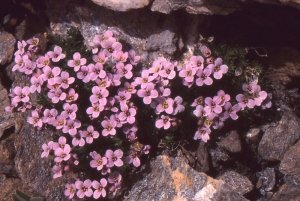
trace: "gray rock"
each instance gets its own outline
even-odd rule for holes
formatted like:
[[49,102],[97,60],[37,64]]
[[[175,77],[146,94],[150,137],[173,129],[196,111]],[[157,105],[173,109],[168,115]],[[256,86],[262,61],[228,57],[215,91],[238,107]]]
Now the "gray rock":
[[229,134],[218,143],[219,147],[232,153],[236,153],[241,152],[241,143],[239,135],[237,132],[238,131],[231,131]]
[[261,172],[258,172],[257,174],[258,180],[256,186],[257,189],[261,189],[260,190],[263,195],[266,192],[272,191],[274,188],[276,183],[275,170],[274,168],[267,168]]
[[15,165],[16,170],[20,179],[22,183],[35,190],[40,196],[44,197],[46,201],[61,200],[65,199],[64,192],[65,188],[64,187],[67,180],[68,182],[68,178],[76,178],[75,173],[68,172],[61,177],[53,179],[53,174],[51,169],[53,161],[53,156],[46,158],[41,158],[42,148],[43,144],[52,140],[52,136],[55,135],[55,132],[49,130],[38,131],[31,125],[26,122],[26,117],[29,115],[25,113],[18,113],[16,120],[16,134],[14,143],[16,154],[14,159]]
[[150,162],[150,166],[151,172],[145,176],[132,187],[130,195],[124,200],[129,201],[141,201],[148,200],[163,201],[180,199],[183,200],[192,200],[195,194],[203,188],[207,183],[209,177],[206,174],[197,172],[185,163],[183,159],[179,157],[171,158],[165,155],[157,156],[156,159]]
[[279,167],[280,172],[281,172],[286,175],[291,175],[300,174],[300,142],[299,140],[296,144],[291,147],[290,148],[284,155]]
[[299,139],[300,135],[300,121],[297,117],[293,112],[293,110],[285,105],[282,105],[280,108],[283,114],[280,121],[279,120],[278,125],[269,127],[264,134],[259,144],[258,151],[259,155],[265,160],[272,161],[277,161],[282,159],[286,151]]
[[15,37],[11,34],[4,31],[0,31],[0,65],[4,65],[8,63],[12,60],[14,53],[16,41]]
[[220,185],[219,190],[218,192],[214,194],[212,199],[210,200],[213,201],[249,201],[239,193],[233,190],[232,189],[228,184],[224,183]]
[[220,179],[224,181],[234,190],[242,195],[243,195],[249,192],[253,189],[253,185],[248,178],[233,171],[228,171],[216,179]]
[[1,201],[11,201],[12,199],[12,193],[16,193],[15,192],[17,189],[31,196],[39,196],[39,194],[37,193],[27,185],[24,185],[19,178],[7,177],[4,175],[0,175],[0,187]]
[[157,51],[159,50],[170,55],[172,55],[175,53],[176,49],[176,45],[177,39],[176,34],[168,30],[167,30],[157,34],[155,34],[150,36],[146,45],[146,49],[149,51]]
[[300,182],[300,176],[298,173],[297,175],[291,176],[287,176],[285,180],[285,184],[282,185],[279,189],[273,196],[269,201],[299,201],[300,199],[300,190],[299,186]]
[[[75,1],[68,2],[64,1],[54,2],[50,0],[47,0],[47,15],[49,19],[52,32],[63,37],[66,37],[67,30],[72,26],[78,28],[83,36],[87,45],[93,38],[96,34],[100,34],[108,29],[117,30],[120,34],[120,39],[125,43],[126,43],[140,55],[146,50],[146,43],[151,35],[164,32],[166,30],[170,31],[171,35],[177,32],[177,25],[174,17],[169,16],[165,16],[162,18],[161,14],[153,12],[149,9],[140,9],[127,12],[116,12],[103,8],[105,7],[96,6],[92,1],[86,1],[83,5]],[[173,52],[174,45],[169,47],[164,47],[168,53]],[[175,38],[168,38],[168,40],[172,40]]]
[[14,126],[14,121],[15,115],[16,114],[12,113],[5,112],[5,107],[10,105],[10,101],[8,96],[8,92],[7,91],[1,83],[0,84],[0,138],[2,137],[3,133],[5,130],[10,128]]
[[227,153],[224,153],[227,151],[220,150],[219,146],[218,148],[214,149],[210,149],[209,152],[211,156],[212,162],[213,167],[219,167],[219,163],[222,162],[224,162],[230,160],[230,155],[229,157]]
[[253,128],[249,130],[246,135],[247,139],[251,140],[252,141],[257,141],[259,137],[261,132],[259,131],[262,131],[258,128]]
[[8,138],[5,139],[0,141],[0,174],[5,174],[5,175],[17,177],[17,175],[14,164],[15,149],[14,148],[14,137],[15,135],[11,133]]
[[181,9],[185,9],[188,13],[195,14],[217,14],[226,15],[233,12],[240,7],[240,5],[232,1],[227,0],[223,1],[214,1],[212,2],[208,0],[201,0],[197,1],[189,0],[155,0],[152,5],[151,10],[153,11],[157,11],[162,13],[169,14],[171,11]]
[[117,11],[128,11],[132,9],[135,9],[142,8],[148,5],[150,1],[150,0],[113,0],[92,0],[92,1],[100,6],[103,6],[109,9],[111,9]]
[[186,163],[188,164],[196,170],[200,172],[208,172],[209,170],[209,160],[208,162],[209,155],[207,150],[206,143],[202,141],[200,141],[197,149],[195,152],[189,151],[184,149],[180,150],[178,155],[183,157],[184,158]]

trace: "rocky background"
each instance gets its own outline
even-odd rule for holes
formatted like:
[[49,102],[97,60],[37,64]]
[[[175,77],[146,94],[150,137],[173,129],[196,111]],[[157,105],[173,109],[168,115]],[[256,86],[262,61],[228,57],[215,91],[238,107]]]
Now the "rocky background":
[[210,0],[143,0],[139,1],[127,0],[62,0],[58,1],[48,0],[32,0],[16,1],[0,1],[0,171],[0,193],[2,201],[11,200],[11,195],[17,188],[33,196],[41,196],[47,201],[56,201],[65,200],[64,185],[71,173],[53,181],[51,170],[51,159],[40,159],[42,144],[51,139],[51,131],[35,131],[25,120],[26,114],[16,113],[12,114],[4,112],[4,107],[9,105],[8,90],[15,84],[24,82],[24,76],[12,74],[13,58],[17,40],[28,39],[34,35],[47,33],[64,37],[70,27],[78,27],[87,43],[95,35],[110,27],[121,33],[121,39],[135,49],[142,57],[142,61],[145,66],[159,55],[178,60],[193,48],[199,33],[206,37],[213,35],[218,40],[225,40],[232,45],[238,44],[247,47],[264,47],[267,51],[268,57],[262,59],[265,65],[266,75],[272,82],[273,94],[273,113],[268,122],[242,131],[228,131],[216,138],[216,142],[209,145],[199,141],[198,149],[192,150],[180,147],[175,150],[169,149],[159,150],[159,154],[150,158],[148,162],[134,172],[131,183],[123,189],[118,197],[110,197],[110,200],[147,201],[167,201],[171,200],[182,201],[241,201],[245,200],[274,201],[300,201],[300,195],[300,74],[300,9],[300,2],[296,0],[264,0],[250,1],[226,0],[222,1]]

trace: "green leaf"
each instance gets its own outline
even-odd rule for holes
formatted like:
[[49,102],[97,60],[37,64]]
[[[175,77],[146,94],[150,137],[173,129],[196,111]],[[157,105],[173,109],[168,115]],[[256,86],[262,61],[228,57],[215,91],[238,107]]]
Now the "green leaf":
[[29,201],[29,199],[27,200],[16,194],[14,194],[12,195],[13,201]]
[[30,198],[30,196],[22,192],[23,191],[16,190],[16,194],[20,196],[26,200],[29,200]]
[[39,197],[32,197],[32,199],[31,197],[29,201],[43,201],[43,198]]

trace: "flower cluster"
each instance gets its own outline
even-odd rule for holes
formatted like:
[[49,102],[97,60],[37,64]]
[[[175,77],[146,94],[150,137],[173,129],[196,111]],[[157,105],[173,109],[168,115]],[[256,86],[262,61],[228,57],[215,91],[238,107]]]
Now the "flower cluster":
[[[101,35],[96,35],[90,45],[93,54],[86,58],[78,51],[67,56],[60,46],[54,46],[53,50],[49,51],[42,55],[39,49],[39,39],[35,38],[25,41],[18,42],[18,50],[15,54],[15,64],[12,70],[24,73],[30,81],[29,86],[16,86],[10,91],[11,105],[4,108],[8,113],[16,110],[24,112],[32,108],[31,114],[26,121],[39,129],[52,127],[62,132],[57,141],[51,141],[42,145],[43,150],[41,157],[53,156],[54,164],[52,168],[54,178],[60,177],[82,162],[76,150],[81,149],[87,150],[83,158],[88,159],[90,168],[98,172],[102,179],[96,180],[87,179],[82,181],[78,179],[69,181],[66,185],[65,195],[72,199],[88,197],[92,196],[96,199],[106,196],[107,191],[112,192],[121,188],[121,167],[126,163],[138,168],[141,164],[140,157],[149,153],[150,145],[141,144],[138,139],[138,128],[137,115],[140,109],[136,105],[136,97],[146,106],[153,109],[154,125],[157,129],[165,130],[178,127],[181,121],[178,117],[179,113],[183,113],[189,104],[193,109],[193,113],[198,119],[198,128],[194,136],[194,140],[201,139],[206,143],[210,138],[211,128],[216,129],[222,128],[226,119],[236,120],[238,111],[257,106],[268,109],[271,105],[270,98],[265,91],[261,91],[261,87],[254,82],[246,83],[242,86],[245,93],[236,96],[237,104],[232,104],[230,95],[220,89],[214,97],[205,97],[198,94],[192,98],[195,102],[191,103],[185,102],[184,97],[173,93],[172,82],[179,79],[183,86],[189,88],[213,85],[213,78],[219,81],[228,71],[228,66],[224,64],[221,58],[213,58],[210,50],[205,44],[199,48],[203,56],[192,56],[187,63],[180,65],[177,61],[172,62],[163,57],[156,59],[149,68],[142,69],[138,77],[133,77],[138,74],[136,66],[141,58],[132,50],[126,52],[122,50],[122,44],[117,41],[118,33],[112,30],[108,30]],[[104,148],[96,144],[102,140],[116,139],[121,136],[129,147],[126,151],[119,147]],[[42,106],[31,104],[30,98],[32,93],[45,94],[49,104]],[[84,89],[86,107],[82,110],[79,101],[82,97],[80,91],[80,85]],[[91,149],[91,144],[95,149]]]
[[[18,42],[18,50],[15,54],[15,60],[16,64],[13,68],[13,71],[17,71],[25,74],[29,77],[31,85],[22,87],[17,86],[11,90],[10,94],[11,100],[11,105],[6,107],[6,112],[12,112],[16,109],[23,112],[34,106],[30,101],[30,93],[46,93],[51,105],[58,105],[54,108],[45,108],[38,106],[33,110],[27,120],[31,124],[39,130],[47,127],[52,126],[63,133],[59,138],[57,142],[51,141],[42,145],[43,151],[41,157],[47,157],[53,154],[55,164],[52,168],[54,178],[60,177],[65,172],[70,171],[70,168],[79,164],[79,159],[73,148],[78,146],[82,147],[88,144],[92,144],[94,140],[101,136],[92,123],[84,127],[78,117],[78,107],[77,100],[79,96],[75,89],[75,80],[81,80],[85,83],[90,84],[91,88],[90,102],[91,106],[86,109],[86,114],[93,120],[100,119],[100,124],[103,128],[101,133],[103,137],[111,137],[115,136],[118,130],[122,130],[125,137],[131,145],[129,154],[125,160],[128,164],[132,163],[136,167],[140,166],[140,155],[149,153],[150,146],[139,143],[136,135],[137,127],[135,116],[137,112],[137,108],[130,102],[131,95],[135,93],[134,85],[129,82],[133,75],[132,71],[133,67],[139,62],[140,57],[135,55],[135,51],[123,52],[121,43],[117,42],[114,36],[117,32],[107,31],[102,35],[96,35],[93,41],[92,46],[94,55],[93,58],[94,63],[87,64],[87,59],[82,57],[79,52],[73,53],[73,58],[66,62],[69,69],[64,69],[58,65],[66,57],[61,47],[55,45],[54,50],[41,55],[38,47],[39,39],[35,38],[27,41]],[[69,198],[73,198],[76,191],[77,197],[82,198],[85,196],[89,197],[93,194],[90,189],[91,185],[95,189],[94,196],[96,199],[101,196],[105,197],[106,193],[105,189],[107,181],[112,184],[109,191],[113,191],[120,188],[121,184],[121,176],[119,172],[113,169],[123,166],[123,151],[119,149],[114,151],[107,149],[103,158],[95,151],[90,152],[91,161],[90,168],[96,168],[104,175],[109,174],[108,179],[102,178],[100,182],[94,181],[92,183],[87,180],[83,182],[79,181],[73,184],[67,184],[66,188],[70,188],[65,193]],[[119,87],[116,94],[111,93],[111,89],[120,86],[123,82],[123,87]]]

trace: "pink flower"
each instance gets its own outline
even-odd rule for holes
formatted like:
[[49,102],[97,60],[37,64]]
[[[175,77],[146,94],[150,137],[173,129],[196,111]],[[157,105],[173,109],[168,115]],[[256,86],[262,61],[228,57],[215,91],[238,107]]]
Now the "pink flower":
[[172,114],[174,109],[173,108],[174,100],[170,98],[164,99],[166,98],[161,97],[159,98],[158,99],[159,104],[156,106],[156,110],[159,114],[160,113],[164,111],[168,114]]
[[118,90],[118,94],[119,95],[115,96],[115,99],[119,101],[121,107],[124,107],[126,105],[127,99],[128,101],[131,97],[131,93],[128,92],[123,89],[119,89],[121,90]]
[[102,170],[103,166],[107,164],[107,158],[105,157],[101,157],[101,155],[94,151],[95,152],[91,152],[90,155],[94,160],[90,161],[90,166],[93,168],[97,168],[98,171]]
[[106,89],[105,88],[101,89],[97,86],[94,86],[92,89],[92,93],[94,94],[90,96],[90,99],[91,103],[95,103],[99,102],[100,105],[106,105],[107,101],[107,98],[109,94],[109,91]]
[[211,51],[207,46],[203,45],[200,47],[201,54],[202,53],[205,57],[209,57],[211,55]]
[[234,120],[238,119],[238,117],[236,113],[237,112],[241,109],[240,108],[238,104],[235,104],[233,107],[230,102],[226,102],[224,107],[225,109],[225,111],[222,116],[225,119],[227,119],[229,116]]
[[61,101],[66,99],[66,93],[62,92],[62,90],[61,89],[57,89],[54,91],[49,91],[47,95],[48,95],[48,96],[51,100],[53,103],[58,103],[60,99]]
[[97,118],[100,114],[100,112],[104,110],[104,106],[102,105],[97,104],[99,103],[93,103],[91,108],[90,106],[86,111],[86,113],[92,116],[93,118]]
[[199,69],[196,74],[196,75],[200,78],[196,79],[196,85],[198,86],[202,86],[203,84],[210,85],[213,83],[213,80],[209,77],[212,71],[210,69],[206,68],[203,70]]
[[127,60],[128,56],[128,52],[123,53],[123,51],[118,51],[114,53],[113,52],[112,56],[115,61],[119,63],[120,62],[125,63]]
[[221,101],[220,97],[216,96],[213,99],[209,97],[207,97],[205,98],[205,102],[207,106],[208,107],[212,110],[211,111],[216,113],[219,114],[222,112],[222,107],[219,105]]
[[143,98],[143,102],[146,104],[150,104],[152,100],[153,99],[158,97],[158,93],[154,88],[155,85],[153,83],[149,83],[145,89],[142,89],[138,90],[137,94],[138,96]]
[[161,115],[161,119],[157,120],[155,124],[156,127],[159,128],[164,127],[165,130],[169,128],[170,128],[171,125],[170,120],[172,120],[169,116]]
[[62,176],[62,167],[60,166],[55,165],[54,167],[53,165],[52,172],[54,173],[53,177],[54,179]]
[[211,132],[211,130],[209,128],[205,127],[201,127],[199,128],[198,129],[196,133],[195,132],[194,140],[201,139],[205,142],[210,139],[209,135]]
[[124,77],[123,76],[127,79],[128,79],[132,78],[133,74],[131,70],[132,70],[132,65],[130,64],[128,64],[124,66],[124,64],[120,62],[116,64],[117,72],[116,72],[120,77]]
[[82,80],[84,83],[88,83],[90,80],[91,79],[89,69],[87,66],[81,66],[80,71],[77,72],[77,78],[82,79]]
[[70,159],[71,155],[70,156],[71,147],[67,144],[66,144],[63,149],[59,147],[56,149],[55,150],[55,156],[58,156],[55,158],[55,162],[69,161],[68,160]]
[[145,89],[148,84],[149,83],[153,81],[154,79],[154,77],[153,76],[149,76],[149,71],[147,70],[143,70],[142,73],[141,77],[137,77],[135,80],[135,82],[137,85],[141,85],[141,88],[144,89]]
[[118,108],[114,107],[115,99],[114,97],[109,97],[107,103],[104,108],[104,110],[109,110],[115,113],[118,112]]
[[125,81],[124,86],[125,91],[126,91],[132,94],[135,94],[136,92],[135,86],[137,86],[133,83],[130,83],[126,82]]
[[198,117],[204,117],[210,114],[211,112],[211,108],[207,107],[204,108],[202,105],[197,105],[196,109],[193,111],[193,114]]
[[65,146],[67,142],[66,138],[64,136],[60,136],[58,140],[58,142],[54,142],[52,146],[55,151],[57,148],[62,148],[62,150]]
[[179,76],[184,78],[187,82],[193,82],[194,80],[194,75],[196,74],[197,70],[197,69],[192,67],[192,65],[188,63],[187,65],[186,63],[185,69],[184,69],[179,72]]
[[28,96],[30,92],[30,88],[26,86],[27,87],[22,88],[18,86],[13,89],[13,93],[15,94],[14,98],[12,99],[12,103],[13,102],[17,103],[23,101],[21,102],[25,102],[24,103],[29,101],[29,96]]
[[46,81],[47,80],[50,85],[54,85],[56,83],[55,81],[55,77],[56,77],[60,74],[61,70],[59,67],[54,67],[52,70],[49,66],[45,66],[43,69],[44,74],[41,75],[44,81]]
[[104,65],[108,58],[106,57],[105,52],[101,51],[103,52],[99,52],[98,55],[94,55],[93,58],[94,62],[99,63],[103,65]]
[[76,194],[78,197],[79,198],[83,198],[84,196],[91,197],[93,194],[93,192],[91,188],[92,184],[91,180],[88,179],[83,182],[81,181],[77,181],[76,180],[75,185],[78,190]]
[[159,75],[165,78],[169,79],[173,79],[176,75],[175,71],[174,70],[174,65],[171,63],[165,63],[167,64],[163,65],[163,69],[159,71]]
[[77,105],[75,104],[70,105],[69,103],[65,103],[63,106],[64,110],[61,114],[61,116],[65,118],[65,119],[69,118],[73,120],[77,119],[76,118],[76,113],[78,109]]
[[261,105],[262,109],[270,108],[272,105],[271,98],[272,100],[272,93],[269,93],[265,100],[263,101]]
[[55,119],[55,117],[56,117],[58,113],[56,109],[50,109],[52,110],[46,109],[45,109],[43,113],[43,115],[44,115],[42,119],[43,123],[47,123],[52,124],[52,123]]
[[80,68],[80,66],[85,65],[87,61],[86,60],[85,58],[81,58],[81,56],[79,52],[77,52],[73,54],[73,60],[69,60],[67,64],[70,67],[74,67],[74,71],[77,72]]
[[77,134],[73,136],[72,143],[73,146],[78,146],[78,145],[82,147],[83,146],[85,145],[85,139],[84,141],[83,137],[86,137],[86,132],[84,133],[83,131],[79,130]]
[[91,80],[95,81],[98,78],[104,78],[106,76],[106,72],[103,69],[103,65],[100,63],[96,63],[95,65],[93,64],[89,64],[88,66],[90,75],[89,73],[89,75]]
[[89,145],[90,144],[93,142],[93,139],[97,139],[99,137],[99,133],[96,131],[95,131],[93,126],[91,125],[90,124],[87,128],[86,141]]
[[140,57],[141,56],[136,56],[135,51],[134,50],[130,50],[128,53],[130,63],[133,65],[137,65],[138,61],[139,63]]
[[96,199],[98,199],[100,196],[105,197],[106,197],[106,192],[105,188],[107,184],[107,180],[104,178],[103,177],[100,181],[100,183],[97,181],[93,181],[92,185],[95,190],[94,193],[93,197]]
[[121,43],[117,42],[116,42],[113,40],[108,40],[106,41],[105,41],[102,47],[104,48],[104,51],[106,56],[110,56],[114,53],[118,51],[121,51],[122,47]]
[[226,102],[227,103],[230,99],[230,95],[226,94],[225,93],[223,90],[219,90],[217,93],[217,96],[220,97],[221,101],[219,104],[220,106],[224,106]]
[[120,111],[119,117],[121,121],[125,121],[126,120],[129,124],[133,124],[135,121],[136,109],[134,108],[129,108],[129,110],[127,105],[125,105],[122,109],[121,107],[122,111],[121,113]]
[[[22,57],[20,55],[16,55],[14,60],[16,64],[13,66],[12,70],[13,72],[22,68],[25,64]],[[26,56],[27,58],[29,57],[27,56]]]
[[39,116],[38,112],[35,110],[32,111],[32,115],[31,117],[27,117],[27,122],[31,124],[33,124],[34,127],[37,127],[41,128],[43,124],[43,123],[40,117]]
[[149,68],[149,73],[154,74],[152,75],[155,79],[156,78],[159,76],[159,72],[161,71],[163,66],[162,65],[161,61],[157,60],[155,60],[152,64],[152,66],[153,67]]
[[113,186],[117,189],[119,189],[121,187],[121,183],[120,183],[122,178],[121,174],[117,171],[114,171],[108,178],[108,182],[115,185]]
[[18,50],[16,51],[14,55],[19,56],[17,55],[21,55],[25,53],[25,48],[27,44],[23,39],[22,41],[18,41],[17,46],[18,46]]
[[267,97],[267,93],[265,91],[261,91],[261,89],[259,85],[258,85],[254,88],[253,93],[253,97],[255,102],[257,106],[260,106],[262,103]]
[[116,133],[115,127],[116,127],[117,122],[111,119],[112,120],[107,119],[105,121],[104,119],[101,123],[101,124],[104,129],[102,131],[102,135],[104,136],[111,135],[115,135]]
[[31,77],[31,81],[30,79],[32,85],[30,87],[30,92],[33,93],[36,91],[40,93],[41,91],[41,85],[43,84],[43,80],[42,77],[36,77],[35,76]]
[[199,56],[192,56],[190,59],[190,64],[194,67],[196,67],[196,70],[201,69],[205,68],[204,67],[204,61],[203,57]]
[[38,68],[42,68],[46,66],[49,66],[50,64],[50,59],[48,55],[47,54],[44,56],[39,56],[37,60],[37,66]]
[[78,120],[70,120],[72,119],[66,121],[66,125],[64,126],[62,130],[64,133],[68,133],[73,136],[77,133],[77,127],[78,129],[81,125],[81,122]]
[[176,96],[174,100],[173,111],[172,115],[176,115],[178,112],[182,112],[186,109],[185,108],[182,104],[183,100],[180,96]]
[[210,68],[213,73],[214,71],[214,78],[217,79],[221,79],[223,75],[224,74],[228,72],[228,66],[226,65],[222,65],[223,60],[220,58],[218,58],[216,59],[214,64],[209,64],[207,67],[209,70]]
[[36,67],[36,63],[29,60],[28,60],[24,62],[24,66],[18,70],[21,72],[23,72],[27,75],[31,75]]
[[75,79],[74,77],[70,77],[68,72],[64,71],[61,72],[61,77],[58,77],[55,79],[56,83],[60,84],[62,88],[66,89],[70,87],[68,86],[73,83],[74,83]]
[[249,93],[249,94],[253,94],[254,93],[254,89],[255,89],[257,85],[256,84],[251,82],[252,83],[244,83],[242,86],[243,90]]
[[52,125],[56,127],[56,129],[61,129],[65,126],[66,122],[66,119],[65,118],[61,116],[57,116],[55,120],[52,121]]
[[48,157],[50,151],[51,151],[53,147],[52,144],[53,146],[53,141],[49,141],[51,142],[48,142],[48,144],[44,144],[42,145],[43,151],[42,155],[41,153],[41,158],[46,157]]
[[66,55],[62,53],[62,48],[59,46],[55,46],[54,49],[54,51],[50,51],[46,54],[51,58],[53,62],[57,62],[66,57]]
[[66,96],[65,102],[66,101],[68,103],[72,102],[77,100],[79,95],[77,94],[73,88],[70,88],[67,95]]
[[238,103],[241,109],[241,110],[245,110],[244,109],[246,106],[250,108],[254,108],[254,107],[256,104],[254,100],[248,98],[244,95],[243,94],[239,94],[236,96],[236,100],[240,103]]
[[76,192],[76,188],[75,184],[65,184],[66,190],[64,191],[64,195],[69,197],[69,199],[72,199],[74,196]]
[[118,167],[121,167],[123,165],[123,161],[121,159],[123,155],[123,152],[119,149],[113,152],[112,150],[108,149],[105,154],[106,158],[107,156],[108,162],[106,166],[109,167],[113,167],[114,165]]
[[140,158],[139,160],[138,155],[136,151],[130,151],[130,155],[125,158],[125,162],[128,164],[134,163],[132,164],[136,167],[139,167],[140,165]]
[[100,89],[103,89],[109,87],[111,84],[111,82],[107,76],[105,78],[101,79],[96,79],[96,81],[95,81]]

